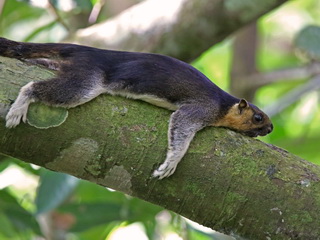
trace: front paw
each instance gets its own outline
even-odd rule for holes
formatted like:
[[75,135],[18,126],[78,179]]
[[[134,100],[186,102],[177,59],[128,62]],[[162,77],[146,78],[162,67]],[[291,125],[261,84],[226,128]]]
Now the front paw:
[[26,122],[27,116],[27,108],[22,107],[18,108],[11,107],[11,108],[6,117],[6,127],[9,128],[13,128],[17,126],[20,122],[22,118],[23,122]]
[[162,163],[159,168],[154,171],[152,175],[155,178],[162,179],[170,176],[175,172],[177,165],[178,164],[172,163]]

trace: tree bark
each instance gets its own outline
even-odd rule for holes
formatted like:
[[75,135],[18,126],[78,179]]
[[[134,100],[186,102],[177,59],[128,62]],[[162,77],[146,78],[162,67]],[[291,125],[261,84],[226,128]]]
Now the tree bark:
[[188,152],[172,177],[159,181],[150,177],[153,170],[164,160],[167,147],[167,129],[170,112],[143,102],[105,95],[101,96],[90,102],[70,110],[68,118],[60,126],[41,130],[23,123],[13,129],[5,128],[5,116],[11,101],[16,98],[19,88],[28,81],[35,81],[52,77],[52,72],[12,59],[0,57],[0,153],[56,171],[67,173],[162,206],[206,226],[228,234],[232,233],[250,239],[319,239],[320,233],[320,167],[276,147],[222,128],[207,128],[197,134]]
[[69,36],[66,40],[102,48],[140,51],[160,53],[167,55],[189,62],[193,60],[213,45],[222,40],[243,26],[255,20],[264,14],[279,6],[288,0],[248,0],[244,1],[234,0],[160,0],[147,0],[128,9],[117,16],[109,20],[84,29],[79,30],[73,35]]

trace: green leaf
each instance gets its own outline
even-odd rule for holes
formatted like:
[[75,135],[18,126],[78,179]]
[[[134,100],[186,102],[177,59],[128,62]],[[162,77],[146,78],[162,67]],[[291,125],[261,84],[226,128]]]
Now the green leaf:
[[320,38],[320,27],[318,26],[313,26],[311,25],[304,28],[300,31],[296,37],[295,42],[295,46],[299,49],[310,58],[313,59],[320,60],[320,50],[319,46]]
[[10,166],[11,166],[10,158],[9,157],[1,156],[4,158],[0,160],[0,172],[1,172]]
[[108,235],[117,227],[119,226],[119,223],[117,222],[112,222],[105,225],[99,225],[91,228],[85,231],[77,233],[77,237],[79,237],[79,240],[96,239],[107,239]]
[[12,237],[16,236],[16,232],[13,226],[10,222],[8,218],[4,212],[3,213],[3,209],[0,209],[0,226],[1,224],[0,232],[0,236],[2,235],[8,238],[14,238]]
[[57,207],[72,193],[74,189],[77,185],[79,181],[78,179],[72,176],[66,174],[49,171],[45,169],[44,174],[41,175],[40,180],[40,184],[38,188],[36,197],[35,202],[37,209],[36,215],[49,211]]
[[31,164],[18,160],[14,158],[8,157],[4,157],[4,159],[2,160],[0,160],[0,172],[4,171],[7,168],[13,165],[19,166],[22,169],[30,173],[31,174],[39,176],[40,169],[34,169]]
[[153,221],[158,213],[164,210],[164,208],[153,204],[148,202],[146,202],[137,198],[131,198],[129,200],[127,208],[131,211],[131,214],[128,214],[128,218],[129,222],[135,222],[137,221],[142,222],[146,222]]
[[[0,235],[11,236],[14,228],[14,234],[23,234],[32,232],[39,236],[42,236],[42,234],[38,223],[32,214],[19,205],[18,201],[9,193],[5,190],[0,190],[0,225],[1,223],[0,231]],[[5,221],[4,219],[8,219]]]
[[26,37],[25,38],[23,41],[27,42],[31,41],[34,37],[41,33],[45,31],[47,31],[52,28],[56,25],[57,25],[57,21],[55,20],[53,20],[53,21],[46,24],[45,25],[35,29],[35,30]]
[[75,192],[74,202],[66,205],[61,206],[58,210],[63,212],[72,214],[76,220],[76,223],[71,230],[83,234],[95,225],[104,227],[107,229],[112,223],[125,221],[129,224],[135,222],[140,222],[145,226],[147,233],[150,238],[154,235],[154,231],[156,224],[154,216],[164,209],[163,208],[136,198],[128,197],[119,192],[112,192],[102,187],[89,182],[81,181]]
[[0,34],[2,35],[4,32],[9,30],[12,26],[21,22],[33,19],[38,19],[42,15],[45,13],[44,9],[34,7],[25,2],[21,1],[13,0],[9,0],[11,1],[5,1],[5,2],[2,13],[0,15]]
[[152,220],[148,221],[141,222],[143,225],[145,229],[145,232],[148,238],[150,239],[154,239],[157,233],[157,222],[155,216],[154,217]]
[[93,227],[104,224],[106,225],[112,222],[117,221],[123,221],[128,218],[123,215],[121,210],[123,205],[119,204],[100,202],[94,203],[73,203],[62,206],[57,210],[71,214],[76,218],[76,222],[69,231],[76,232],[82,232],[87,230]]
[[209,233],[201,231],[200,229],[195,228],[191,225],[188,222],[186,225],[189,233],[190,239],[205,240],[232,240],[236,239],[232,237],[218,232],[212,232],[210,231]]
[[24,162],[20,160],[12,158],[10,158],[10,162],[13,164],[17,165],[18,166],[25,171],[27,171],[29,173],[34,175],[39,176],[41,169],[40,167],[40,169],[36,168],[36,169],[32,167],[33,166],[29,163]]
[[75,196],[77,201],[88,202],[103,202],[101,201],[112,203],[123,204],[128,200],[124,194],[120,192],[115,191],[111,191],[107,189],[106,188],[88,181],[80,181],[79,185],[75,191]]
[[76,5],[79,10],[80,8],[82,13],[83,12],[91,11],[92,7],[92,5],[91,1],[75,0],[72,1],[76,4]]

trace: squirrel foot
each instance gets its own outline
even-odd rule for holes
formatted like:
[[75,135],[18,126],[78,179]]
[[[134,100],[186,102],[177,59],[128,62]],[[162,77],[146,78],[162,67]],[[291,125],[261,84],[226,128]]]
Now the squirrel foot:
[[165,163],[161,164],[159,168],[154,171],[152,175],[154,178],[158,178],[160,180],[167,177],[171,176],[175,171],[177,166],[177,163],[175,162],[171,162],[169,163]]
[[13,128],[17,126],[20,122],[22,120],[25,124],[27,117],[27,115],[28,107],[24,106],[16,107],[13,106],[8,113],[6,117],[6,127],[9,128]]

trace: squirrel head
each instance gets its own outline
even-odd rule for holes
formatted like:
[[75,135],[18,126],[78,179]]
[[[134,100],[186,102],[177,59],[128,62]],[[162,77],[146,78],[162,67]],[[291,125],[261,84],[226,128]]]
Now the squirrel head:
[[253,104],[249,103],[244,99],[241,99],[238,103],[234,104],[227,112],[226,114],[215,123],[212,125],[217,126],[226,127],[236,131],[244,135],[252,137],[264,136],[272,132],[273,128],[271,121],[267,115],[257,107]]

